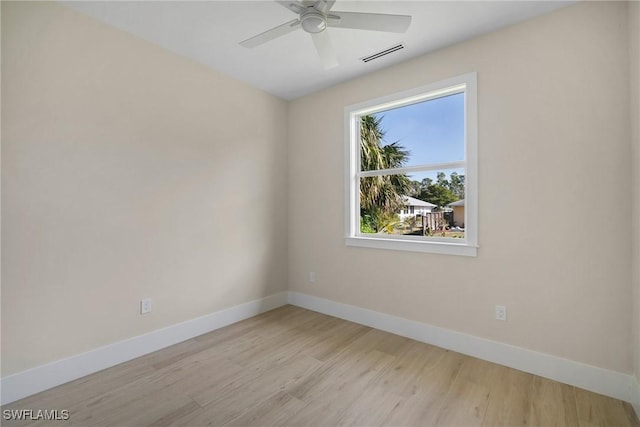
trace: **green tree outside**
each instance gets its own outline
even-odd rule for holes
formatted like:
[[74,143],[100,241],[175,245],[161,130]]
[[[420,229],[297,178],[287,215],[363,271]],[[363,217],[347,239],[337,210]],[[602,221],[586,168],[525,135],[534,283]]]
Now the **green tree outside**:
[[[410,193],[412,188],[411,180],[405,174],[397,174],[362,178],[360,184],[361,232],[367,232],[372,229],[376,232],[389,231],[398,220],[397,213],[404,206],[403,196]],[[360,141],[361,165],[362,171],[397,168],[405,165],[409,152],[396,142],[383,146],[384,132],[381,126],[382,117],[368,115],[361,117]]]

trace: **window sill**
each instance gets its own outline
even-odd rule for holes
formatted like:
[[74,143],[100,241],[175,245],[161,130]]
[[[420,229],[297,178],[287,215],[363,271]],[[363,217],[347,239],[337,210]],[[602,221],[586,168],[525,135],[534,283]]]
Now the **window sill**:
[[392,239],[381,237],[345,237],[346,246],[351,246],[371,248],[429,253],[475,257],[477,254],[477,246],[464,243],[425,241],[416,241]]

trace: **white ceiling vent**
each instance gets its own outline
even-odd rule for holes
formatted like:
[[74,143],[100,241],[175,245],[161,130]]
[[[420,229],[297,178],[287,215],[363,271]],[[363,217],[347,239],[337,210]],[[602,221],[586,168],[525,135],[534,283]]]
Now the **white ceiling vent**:
[[399,44],[394,46],[376,53],[360,59],[365,63],[367,63],[371,61],[392,53],[400,50],[404,48],[404,44]]

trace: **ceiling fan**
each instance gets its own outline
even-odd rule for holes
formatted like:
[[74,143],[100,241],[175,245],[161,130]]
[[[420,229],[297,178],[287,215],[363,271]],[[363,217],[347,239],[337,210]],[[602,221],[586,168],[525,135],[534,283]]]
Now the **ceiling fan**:
[[276,2],[298,15],[297,18],[240,42],[243,47],[252,48],[301,28],[311,36],[317,51],[323,64],[326,69],[338,66],[337,58],[326,29],[331,27],[378,31],[401,33],[406,32],[411,22],[411,16],[401,15],[330,11],[336,0],[286,0]]

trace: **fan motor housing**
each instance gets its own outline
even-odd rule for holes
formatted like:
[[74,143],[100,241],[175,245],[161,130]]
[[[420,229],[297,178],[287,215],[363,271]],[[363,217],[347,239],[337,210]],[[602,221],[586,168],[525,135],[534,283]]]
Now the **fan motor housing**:
[[326,28],[326,17],[322,13],[315,11],[310,11],[303,14],[300,19],[301,25],[305,32],[313,34],[323,32]]

